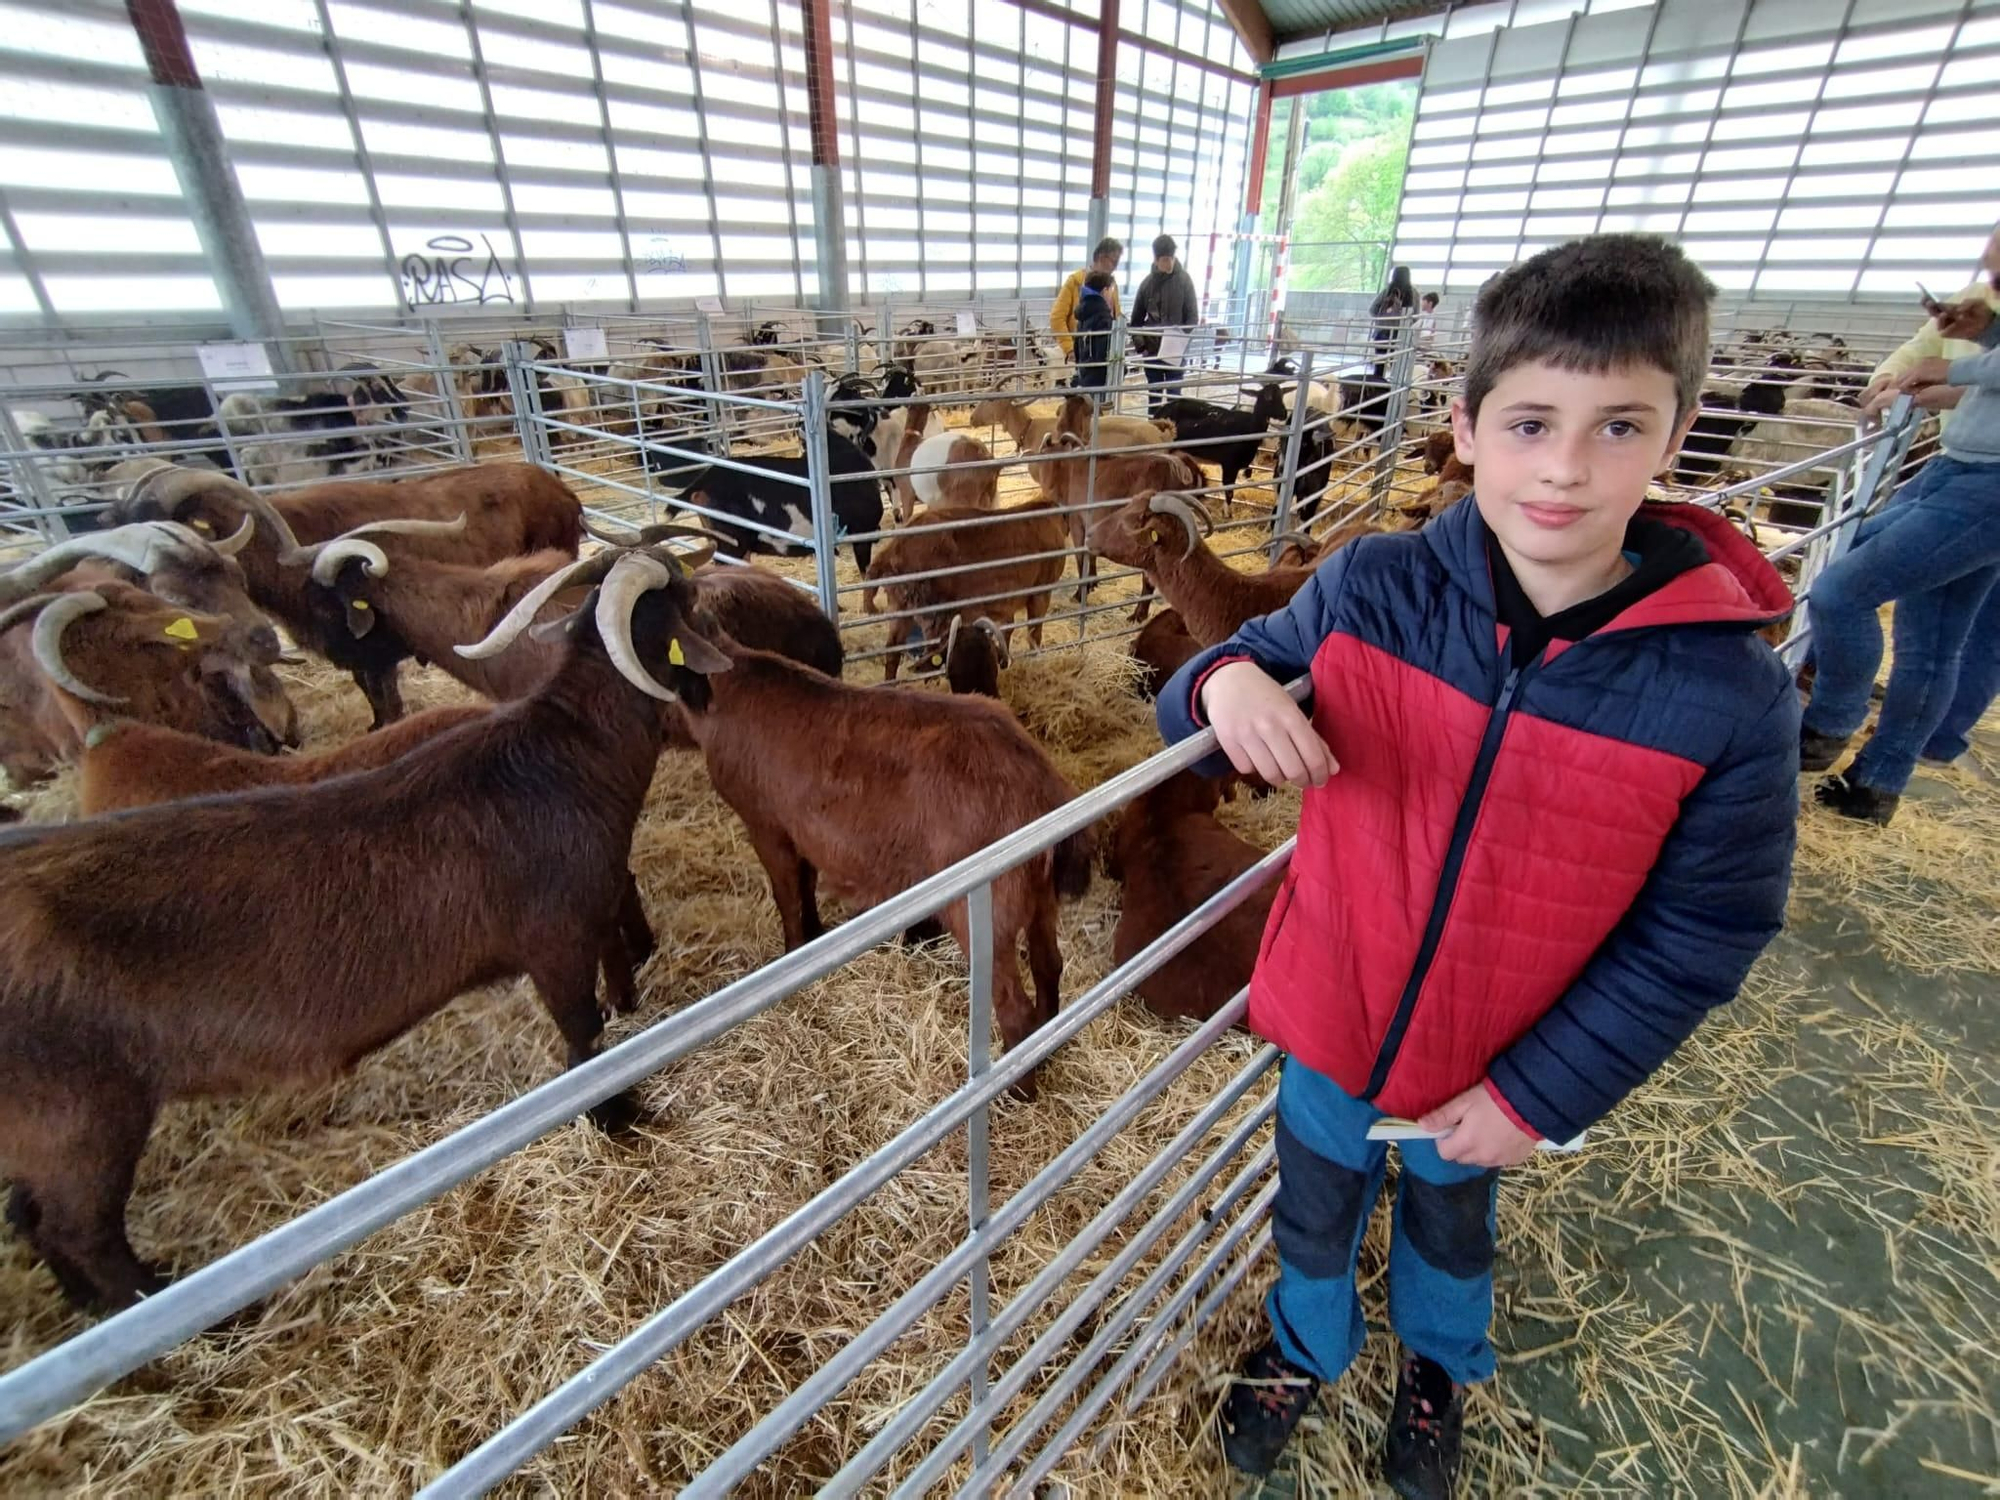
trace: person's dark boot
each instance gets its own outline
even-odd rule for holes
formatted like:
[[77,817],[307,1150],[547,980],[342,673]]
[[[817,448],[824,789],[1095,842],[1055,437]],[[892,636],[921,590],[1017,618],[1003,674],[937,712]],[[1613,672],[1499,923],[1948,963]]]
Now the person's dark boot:
[[1385,1442],[1384,1478],[1395,1494],[1406,1500],[1451,1500],[1460,1459],[1465,1387],[1457,1385],[1439,1364],[1414,1354],[1407,1354],[1402,1365]]
[[1800,740],[1800,769],[1802,773],[1821,772],[1829,769],[1841,758],[1851,738],[1851,734],[1837,736],[1822,734],[1802,726]]
[[1291,1435],[1319,1393],[1319,1379],[1285,1360],[1274,1340],[1252,1352],[1244,1361],[1219,1414],[1224,1454],[1231,1466],[1245,1474],[1261,1477],[1272,1472]]
[[1900,802],[1900,795],[1870,787],[1842,775],[1835,775],[1824,779],[1815,786],[1813,795],[1816,802],[1845,817],[1885,825],[1891,821]]

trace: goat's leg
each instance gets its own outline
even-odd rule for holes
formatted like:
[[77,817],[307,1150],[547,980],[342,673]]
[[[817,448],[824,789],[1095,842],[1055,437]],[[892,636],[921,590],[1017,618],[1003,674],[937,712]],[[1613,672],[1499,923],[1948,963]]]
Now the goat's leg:
[[1149,574],[1142,574],[1141,592],[1130,616],[1130,623],[1142,624],[1149,618],[1153,602],[1152,596],[1157,587]]
[[782,831],[746,825],[755,851],[769,882],[780,919],[786,951],[792,951],[821,934],[823,930],[816,904],[816,873]]
[[635,879],[628,870],[620,903],[618,922],[630,955],[634,972],[653,956],[657,946],[656,937],[650,926]]
[[[567,1044],[567,1066],[574,1067],[596,1056],[605,1022],[597,1002],[596,981],[601,955],[615,954],[624,959],[625,948],[615,920],[603,921],[594,943],[558,938],[541,945],[543,955],[529,971],[544,1004]],[[641,1116],[641,1107],[630,1090],[609,1097],[587,1111],[597,1127],[611,1134],[630,1128]],[[625,983],[630,984],[628,966]]]
[[357,685],[367,698],[374,715],[370,730],[378,730],[401,719],[405,713],[398,677],[400,663],[392,663],[385,667],[355,667],[352,672]]
[[884,681],[893,681],[899,676],[903,655],[906,651],[914,655],[917,647],[921,644],[922,626],[918,617],[913,616],[890,624],[886,640],[888,651],[884,658]]
[[[1011,1051],[1037,1028],[1036,1015],[1021,982],[1018,957],[1019,933],[1003,929],[997,919],[994,924],[992,951],[992,990],[994,1019],[1000,1032],[1003,1052]],[[969,964],[971,952],[967,903],[963,900],[953,903],[941,916]],[[1038,1090],[1036,1070],[1032,1070],[1010,1087],[1009,1095],[1024,1102],[1035,1102]]]
[[1037,1026],[1046,1025],[1055,1019],[1059,1010],[1063,957],[1059,946],[1057,901],[1052,884],[1038,893],[1027,931],[1028,960],[1035,991]]
[[1087,604],[1090,590],[1094,580],[1094,556],[1086,544],[1087,517],[1083,511],[1073,511],[1068,518],[1072,549],[1076,549],[1076,561],[1079,580],[1076,597],[1079,607]]
[[[72,1099],[57,1102],[62,1114],[43,1118],[43,1147],[32,1175],[19,1180],[9,1202],[8,1217],[38,1251],[71,1301],[116,1311],[160,1290],[166,1283],[157,1270],[138,1259],[126,1235],[124,1216],[136,1169],[156,1111],[144,1086],[132,1079],[95,1080],[88,1110]],[[60,1120],[66,1128],[62,1134],[48,1133],[48,1126]]]

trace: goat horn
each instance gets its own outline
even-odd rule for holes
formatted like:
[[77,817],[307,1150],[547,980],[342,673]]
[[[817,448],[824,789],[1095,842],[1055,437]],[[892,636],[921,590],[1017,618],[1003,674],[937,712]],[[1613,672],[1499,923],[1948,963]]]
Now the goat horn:
[[312,548],[311,580],[324,588],[333,584],[342,565],[350,559],[360,558],[369,577],[382,577],[389,569],[388,557],[379,547],[368,541],[351,537],[340,537]]
[[954,614],[949,624],[945,646],[945,655],[948,659],[955,648],[955,643],[962,624],[962,615]]
[[225,496],[270,529],[277,542],[280,560],[284,562],[300,551],[300,544],[283,515],[263,496],[240,482],[220,473],[174,467],[145,477],[135,489],[133,496],[159,488],[156,497],[171,515],[183,501],[203,492],[213,492]]
[[258,518],[253,514],[246,513],[238,530],[231,537],[211,543],[216,552],[224,557],[233,558],[247,546],[255,530]]
[[1171,492],[1160,492],[1149,498],[1148,513],[1173,515],[1184,524],[1187,542],[1183,557],[1191,556],[1203,534],[1202,523],[1206,518],[1205,512],[1198,513],[1198,508],[1184,495]]
[[640,660],[632,639],[632,614],[639,598],[647,592],[671,584],[674,574],[664,562],[644,552],[621,555],[600,588],[595,617],[599,635],[613,665],[626,680],[650,697],[670,703],[679,701],[678,695],[657,682]]
[[993,640],[998,656],[999,663],[1002,667],[1012,665],[1006,635],[992,619],[981,617],[974,621],[975,627],[982,629]]
[[504,650],[533,623],[536,615],[556,594],[566,587],[596,583],[616,560],[626,554],[621,552],[599,554],[567,564],[544,580],[528,593],[480,641],[455,646],[454,650],[462,657],[474,660],[487,659]]
[[84,683],[71,672],[62,656],[61,639],[68,627],[79,618],[107,609],[107,602],[96,592],[81,591],[54,596],[41,610],[34,624],[31,644],[34,659],[54,685],[81,701],[112,707],[125,702],[125,698],[106,694]]
[[156,522],[135,522],[90,536],[73,538],[48,549],[0,577],[0,603],[21,598],[78,563],[93,558],[107,559],[148,575],[163,563],[162,552],[194,546],[206,549],[207,543],[187,528]]
[[326,541],[298,548],[282,557],[281,561],[294,566],[310,566],[314,582],[324,585],[331,582],[338,565],[327,563],[329,550],[346,546],[337,560],[343,563],[348,557],[361,556],[369,559],[370,576],[381,576],[388,570],[388,560],[379,547],[364,541],[365,537],[383,535],[427,536],[463,534],[468,518],[462,513],[450,522],[412,518],[393,518],[365,523]]
[[1319,546],[1318,541],[1303,531],[1287,531],[1274,535],[1271,540],[1274,546],[1290,543],[1296,543],[1309,558]]
[[[1174,492],[1162,492],[1155,495],[1149,505],[1149,510],[1157,513],[1164,508],[1174,508],[1177,513],[1186,515],[1193,524],[1198,525],[1203,535],[1210,535],[1213,531],[1213,520],[1205,505],[1190,495]],[[1167,502],[1167,507],[1162,506],[1161,501]]]

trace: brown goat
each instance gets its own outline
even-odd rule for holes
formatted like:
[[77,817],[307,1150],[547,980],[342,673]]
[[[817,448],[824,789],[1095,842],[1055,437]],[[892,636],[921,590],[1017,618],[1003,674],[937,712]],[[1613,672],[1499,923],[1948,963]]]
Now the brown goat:
[[[495,700],[515,699],[533,690],[555,668],[563,652],[559,641],[530,634],[516,639],[508,651],[474,660],[453,651],[454,642],[481,638],[529,592],[571,562],[561,552],[547,551],[478,568],[401,557],[402,544],[423,538],[410,528],[434,523],[383,522],[312,549],[311,572],[330,631],[343,628],[330,617],[337,614],[357,637],[382,629],[407,654],[435,664],[461,683]],[[780,652],[837,677],[844,661],[837,629],[820,610],[815,598],[773,574],[745,566],[706,568],[694,576],[696,591],[723,629],[747,645]],[[699,528],[671,525],[642,529],[637,544],[650,545],[674,535],[701,535]],[[669,744],[689,747],[677,710],[666,711]]]
[[1204,648],[1226,639],[1245,621],[1282,609],[1330,553],[1373,527],[1367,522],[1355,521],[1329,532],[1312,566],[1271,568],[1261,573],[1241,573],[1216,556],[1200,538],[1208,518],[1185,494],[1140,494],[1092,527],[1092,547],[1115,562],[1143,569],[1180,616],[1190,636]]
[[465,530],[410,543],[410,554],[465,566],[481,566],[548,548],[575,557],[581,537],[581,505],[558,479],[533,465],[514,463],[481,464],[403,480],[344,481],[312,485],[267,498],[219,474],[178,469],[155,460],[134,460],[111,471],[128,487],[111,512],[118,519],[176,519],[207,535],[232,536],[247,515],[258,521],[249,544],[238,555],[251,597],[289,628],[297,641],[350,671],[373,709],[375,728],[399,718],[403,710],[395,673],[402,654],[390,640],[372,641],[343,629],[329,629],[323,610],[316,609],[310,577],[298,558],[302,549],[385,519],[451,520],[463,515]]
[[999,699],[999,674],[1011,661],[1004,634],[989,618],[977,617],[966,623],[962,615],[953,615],[941,660],[950,689],[953,694],[976,694]]
[[[1026,403],[997,394],[984,398],[971,409],[969,426],[999,427],[1008,432],[1018,454],[1042,453],[1049,438],[1056,434],[1065,415],[1087,443],[1089,434],[1088,403],[1075,410],[1068,403],[1079,398],[1067,398],[1058,415],[1039,417],[1029,414]],[[1098,448],[1129,446],[1170,441],[1173,434],[1171,424],[1160,424],[1147,419],[1100,412],[1097,430]],[[1055,499],[1054,464],[1038,463],[1029,466],[1045,497]]]
[[135,585],[107,579],[87,588],[29,597],[0,612],[0,766],[17,788],[40,779],[79,754],[92,727],[112,717],[128,717],[255,748],[268,746],[262,724],[245,708],[240,677],[246,666],[224,650],[234,622],[169,604]]
[[[1025,612],[1031,645],[1039,647],[1051,592],[1064,573],[1070,526],[1049,501],[1040,499],[994,511],[940,507],[926,512],[879,546],[867,571],[862,603],[865,611],[876,614],[878,588],[892,612],[916,611],[889,622],[888,645],[916,650],[938,638],[950,613],[990,619],[1012,630],[1017,613]],[[885,681],[897,677],[901,658],[894,648],[884,660]],[[959,569],[905,582],[904,576]]]
[[[1065,455],[1046,466],[1055,471],[1053,498],[1066,510],[1071,546],[1077,550],[1080,599],[1086,597],[1094,575],[1093,548],[1088,541],[1093,523],[1105,514],[1105,507],[1139,494],[1165,490],[1182,492],[1200,488],[1205,482],[1202,469],[1191,457],[1177,453],[1114,454],[1093,459],[1083,452],[1083,440],[1072,433],[1060,433],[1050,439],[1046,451]],[[1143,596],[1133,611],[1133,622],[1144,621],[1151,602]]]
[[[731,670],[709,678],[705,695],[682,694],[689,721],[716,790],[740,816],[771,884],[788,950],[820,936],[817,881],[857,909],[880,903],[1074,798],[1075,791],[1004,705],[986,698],[844,685],[773,655],[722,642]],[[1057,935],[1057,899],[1078,896],[1089,886],[1093,839],[1086,829],[998,877],[993,884],[994,1015],[1009,1049],[1057,1013],[1062,964]],[[969,951],[966,903],[960,899],[939,914],[962,950]],[[1016,953],[1025,934],[1035,995],[1032,1005],[1021,982]],[[1018,1092],[1033,1098],[1032,1074]]]
[[[1212,895],[1263,858],[1265,853],[1227,830],[1213,815],[1220,801],[1220,784],[1185,770],[1135,799],[1123,812],[1114,833],[1106,870],[1125,887],[1121,910],[1113,936],[1113,963],[1121,966]],[[1276,880],[1255,892],[1195,942],[1139,984],[1136,993],[1153,1012],[1168,1018],[1208,1019],[1249,983],[1276,888]]]
[[948,507],[991,511],[998,505],[998,482],[1000,469],[992,464],[993,454],[986,444],[966,433],[948,431],[933,434],[907,447],[898,463],[916,466],[913,472],[896,479],[898,523],[907,524],[918,501],[930,508]]
[[1144,697],[1153,698],[1176,671],[1203,648],[1191,636],[1177,611],[1168,607],[1155,615],[1135,637],[1130,647],[1130,655],[1145,667],[1141,688]]
[[[473,651],[500,650],[552,594],[598,584],[568,625],[572,650],[537,693],[427,741],[385,767],[311,785],[278,787],[121,813],[62,826],[0,829],[0,1174],[14,1183],[7,1212],[73,1298],[122,1307],[160,1285],[126,1240],[123,1217],[136,1166],[159,1106],[172,1099],[235,1093],[326,1079],[417,1024],[467,989],[527,972],[565,1038],[572,1065],[594,1055],[603,1026],[595,994],[598,960],[621,949],[620,911],[633,830],[660,752],[662,686],[649,662],[678,680],[731,665],[703,636],[707,622],[679,565],[650,552],[609,552],[548,581]],[[622,1096],[591,1111],[602,1126],[629,1123],[637,1105]]]

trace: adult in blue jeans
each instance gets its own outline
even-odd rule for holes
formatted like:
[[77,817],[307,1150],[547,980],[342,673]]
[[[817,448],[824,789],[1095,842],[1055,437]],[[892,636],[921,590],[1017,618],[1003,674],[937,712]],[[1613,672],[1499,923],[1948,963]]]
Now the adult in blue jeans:
[[[1872,522],[1866,540],[1815,580],[1808,598],[1817,670],[1801,733],[1801,770],[1830,770],[1864,721],[1884,645],[1876,611],[1894,601],[1895,664],[1875,733],[1845,772],[1825,779],[1815,788],[1815,800],[1846,816],[1885,824],[1893,817],[1903,790],[1936,734],[1964,716],[1959,683],[1971,642],[1974,671],[1965,687],[1974,692],[1992,670],[1990,635],[1975,642],[1974,632],[1992,630],[1997,616],[1987,603],[2000,577],[2000,328],[1985,302],[1964,301],[1940,307],[1936,315],[1943,334],[1978,340],[1982,352],[1956,360],[1923,359],[1904,376],[1905,390],[1945,384],[1967,388],[1941,448],[1901,498]],[[1981,268],[2000,287],[2000,232],[1988,244]]]

